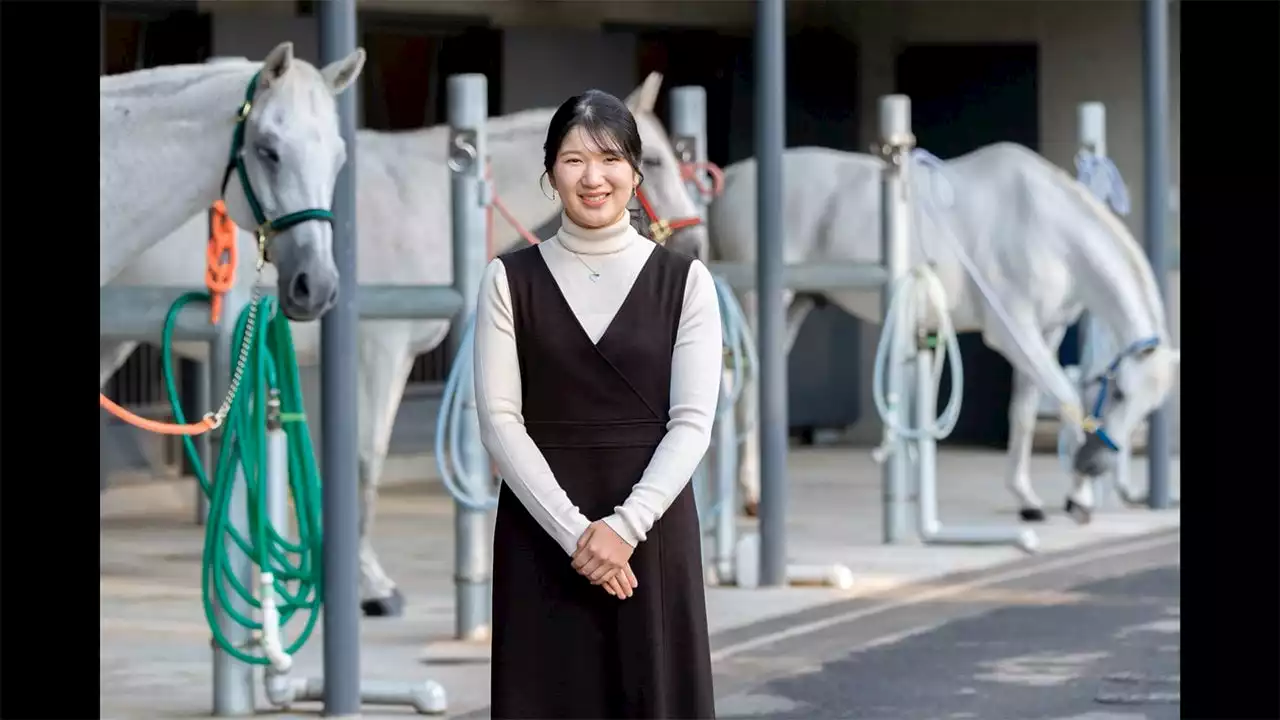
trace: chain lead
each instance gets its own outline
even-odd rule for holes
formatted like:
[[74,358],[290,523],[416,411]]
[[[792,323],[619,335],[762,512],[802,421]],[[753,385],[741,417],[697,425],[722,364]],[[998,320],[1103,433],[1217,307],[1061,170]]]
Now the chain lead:
[[260,255],[258,270],[255,276],[245,331],[242,337],[236,363],[232,373],[231,381],[223,401],[216,412],[205,416],[206,420],[212,418],[212,426],[215,430],[222,424],[229,412],[240,385],[247,361],[251,342],[254,339],[259,301],[261,294],[259,282],[261,278],[262,261]]

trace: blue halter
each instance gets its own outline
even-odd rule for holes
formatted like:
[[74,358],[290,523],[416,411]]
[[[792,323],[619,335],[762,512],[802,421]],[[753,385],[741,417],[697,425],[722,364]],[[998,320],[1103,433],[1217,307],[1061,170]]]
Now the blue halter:
[[1090,416],[1096,427],[1093,431],[1094,435],[1110,450],[1119,452],[1120,448],[1107,432],[1102,422],[1103,411],[1116,373],[1122,361],[1126,358],[1159,345],[1161,338],[1153,337],[1136,341],[1130,345],[1113,360],[1102,374],[1094,379],[1100,383],[1100,390]]

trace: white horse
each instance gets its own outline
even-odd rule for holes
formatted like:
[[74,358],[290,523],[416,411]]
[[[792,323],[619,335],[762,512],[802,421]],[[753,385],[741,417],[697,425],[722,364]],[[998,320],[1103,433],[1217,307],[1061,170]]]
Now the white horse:
[[[401,132],[360,131],[356,156],[358,245],[357,270],[361,284],[448,285],[453,282],[450,201],[450,171],[446,168],[449,127],[437,126],[421,130]],[[360,480],[363,489],[361,533],[362,607],[369,616],[400,614],[404,599],[382,567],[370,542],[378,488],[394,422],[415,356],[435,349],[448,335],[450,324],[447,320],[362,320],[359,325],[359,416]],[[554,108],[539,108],[487,120],[488,153],[494,193],[523,228],[535,228],[557,217],[560,208],[539,180],[544,171],[542,146]],[[639,124],[643,146],[643,189],[657,214],[673,219],[697,216],[697,208],[684,188],[680,166],[663,126],[652,111],[663,78],[655,72],[625,100]],[[191,218],[181,229],[126,268],[112,284],[198,287],[203,284],[203,253],[195,250],[207,235],[207,217],[202,213]],[[312,375],[319,358],[319,329],[313,324],[293,324],[294,344],[306,377]],[[519,232],[495,213],[493,250],[501,252],[522,241]],[[236,283],[246,287],[252,278],[253,239],[242,233]],[[104,353],[103,382],[111,376],[137,344],[129,343],[113,347],[110,355]],[[176,355],[201,360],[207,357],[207,346],[199,343],[175,343]],[[307,401],[310,428],[318,433],[318,396],[309,391]],[[707,241],[701,226],[680,230],[678,236],[700,246]]]
[[[917,199],[943,174],[953,191],[954,205],[913,214],[917,225],[911,241],[910,265],[932,261],[945,287],[956,332],[981,332],[985,343],[1008,359],[1015,369],[1010,416],[1007,483],[1019,503],[1023,520],[1044,520],[1042,503],[1030,485],[1029,465],[1041,383],[1059,399],[1079,395],[1055,358],[1064,333],[1086,309],[1110,329],[1116,347],[1122,348],[1102,419],[1107,436],[1125,443],[1143,418],[1166,398],[1174,381],[1179,354],[1171,346],[1164,310],[1151,267],[1131,233],[1086,187],[1034,152],[1015,144],[997,143],[943,163],[941,169],[913,163]],[[784,153],[784,263],[835,261],[881,263],[880,199],[883,162],[874,156],[820,148],[793,148]],[[756,162],[750,158],[726,169],[724,193],[709,207],[710,247],[682,246],[683,251],[713,255],[719,261],[754,263],[756,251]],[[1103,473],[1115,460],[1093,434],[1076,455],[1076,478],[1066,508],[1078,521],[1087,522],[1094,506],[1090,477]],[[872,324],[882,321],[879,290],[828,292],[824,296],[849,313]],[[758,434],[750,430],[743,444],[739,478],[749,511],[759,498]],[[787,292],[788,328],[791,339],[812,302]],[[954,243],[963,247],[996,298],[985,297],[959,260]],[[755,415],[755,391],[748,389],[740,406],[745,424]],[[744,309],[755,318],[755,291],[744,293]],[[1009,328],[992,307],[994,299],[1013,323]]]
[[[338,278],[331,251],[332,230],[327,222],[289,220],[292,212],[330,208],[336,176],[345,161],[345,147],[339,132],[335,96],[349,87],[363,68],[365,54],[362,48],[320,70],[294,56],[291,42],[278,45],[261,63],[239,60],[206,64],[174,65],[100,77],[100,287],[105,285],[140,255],[225,194],[229,215],[241,228],[263,228],[271,238],[268,252],[277,269],[282,310],[291,318],[308,321],[320,316],[333,302]],[[192,254],[202,251],[199,241],[189,244]],[[237,169],[228,166],[239,157]]]

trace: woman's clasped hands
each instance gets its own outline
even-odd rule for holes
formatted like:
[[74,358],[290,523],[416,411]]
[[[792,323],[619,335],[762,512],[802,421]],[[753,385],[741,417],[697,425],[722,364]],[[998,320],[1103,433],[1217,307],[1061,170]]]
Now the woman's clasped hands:
[[602,585],[607,592],[620,599],[631,597],[638,586],[638,582],[629,564],[634,549],[601,519],[591,523],[578,540],[577,549],[572,556],[572,567],[595,585]]

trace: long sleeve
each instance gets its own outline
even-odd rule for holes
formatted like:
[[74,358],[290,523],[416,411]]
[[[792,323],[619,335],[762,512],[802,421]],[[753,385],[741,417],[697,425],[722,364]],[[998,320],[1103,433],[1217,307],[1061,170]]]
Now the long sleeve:
[[672,360],[669,420],[666,433],[642,476],[626,500],[603,520],[633,547],[645,539],[648,532],[687,484],[708,448],[719,395],[723,353],[721,322],[713,279],[705,265],[695,260],[689,271]]
[[577,541],[590,523],[560,486],[546,460],[526,431],[522,414],[522,389],[509,287],[504,264],[496,258],[486,268],[479,295],[474,339],[475,389],[482,443],[501,473],[504,481],[539,524],[570,556],[576,549]]

